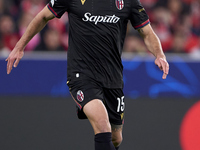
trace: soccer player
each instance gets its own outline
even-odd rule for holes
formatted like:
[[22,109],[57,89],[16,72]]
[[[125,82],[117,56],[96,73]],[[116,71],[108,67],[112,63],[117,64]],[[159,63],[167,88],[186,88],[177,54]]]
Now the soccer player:
[[123,68],[121,60],[121,55],[126,32],[127,24],[128,20],[130,20],[133,26],[140,34],[143,38],[146,45],[149,50],[155,57],[155,63],[163,72],[163,79],[166,78],[169,70],[169,66],[162,50],[160,42],[151,27],[149,19],[139,0],[51,0],[48,4],[33,20],[28,27],[26,31],[14,48],[7,59],[7,75],[12,71],[12,66],[17,67],[18,64],[24,53],[23,50],[27,44],[35,34],[41,31],[48,21],[56,17],[59,18],[66,12],[68,12],[69,20],[69,41],[67,75],[67,83],[71,94],[77,106],[78,112],[78,117],[83,119],[88,118],[93,128],[95,136],[95,150],[118,150],[122,140],[122,134],[124,110],[125,107],[123,89],[123,79],[122,74]]

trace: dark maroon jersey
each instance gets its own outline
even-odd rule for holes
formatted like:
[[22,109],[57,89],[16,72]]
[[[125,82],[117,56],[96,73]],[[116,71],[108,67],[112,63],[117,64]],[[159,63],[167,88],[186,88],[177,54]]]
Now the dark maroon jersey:
[[68,61],[67,72],[68,76],[68,80],[74,76],[78,73],[82,73],[90,78],[94,79],[102,85],[102,87],[111,88],[123,88],[123,78],[122,74],[123,68],[121,59],[121,55],[126,32],[127,24],[128,20],[130,20],[134,28],[137,29],[141,28],[149,24],[149,18],[141,4],[138,0],[51,0],[48,5],[49,10],[57,17],[59,18],[66,12],[68,12],[69,20],[69,36]]

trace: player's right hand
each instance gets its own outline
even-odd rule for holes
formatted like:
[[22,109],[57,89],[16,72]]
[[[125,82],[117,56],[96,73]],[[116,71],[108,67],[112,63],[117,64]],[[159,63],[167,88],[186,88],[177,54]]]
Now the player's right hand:
[[12,69],[12,67],[17,67],[19,63],[19,62],[23,56],[24,55],[24,51],[22,50],[18,50],[14,48],[11,52],[8,57],[5,61],[7,61],[7,74],[11,74],[10,73]]
[[157,57],[155,61],[155,63],[160,69],[161,70],[163,71],[163,75],[162,78],[165,79],[166,79],[167,76],[169,72],[169,65],[166,59],[167,58]]

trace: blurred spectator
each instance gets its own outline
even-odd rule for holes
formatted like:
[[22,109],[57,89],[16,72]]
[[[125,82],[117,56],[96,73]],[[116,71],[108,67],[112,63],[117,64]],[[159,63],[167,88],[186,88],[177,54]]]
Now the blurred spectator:
[[192,20],[191,15],[184,15],[181,19],[179,27],[177,30],[178,31],[182,33],[183,33],[183,35],[185,38],[186,39],[184,43],[185,45],[185,50],[187,53],[191,53],[190,52],[198,43],[198,38],[194,33],[193,35],[192,28]]
[[5,15],[1,17],[0,20],[0,30],[1,38],[3,46],[4,47],[10,50],[12,50],[19,39],[19,37],[18,33],[15,32],[15,27],[12,17],[8,15]]
[[[199,48],[200,28],[200,0],[140,0],[142,4],[147,12],[150,18],[151,24],[161,41],[164,51],[172,53],[174,52],[179,53],[193,53]],[[0,40],[1,38],[0,47],[0,55],[12,49],[19,38],[24,32],[30,22],[37,13],[43,9],[43,7],[51,0],[0,0]],[[28,51],[32,51],[36,49],[45,50],[67,50],[68,46],[68,17],[66,12],[66,15],[63,15],[61,19],[55,19],[49,22],[47,26],[43,31],[38,34],[30,41],[25,50]],[[128,32],[126,40],[124,44],[124,51],[135,52],[147,52],[142,39],[138,38],[138,34],[132,27],[129,22],[127,32]],[[47,37],[49,41],[53,39],[58,42],[46,42]],[[51,35],[55,35],[55,39],[48,37],[49,33]],[[49,30],[53,30],[51,34]]]
[[153,9],[152,27],[159,38],[162,44],[163,51],[165,52],[170,49],[172,41],[172,38],[173,36],[170,30],[170,25],[172,21],[172,18],[168,9],[167,9],[162,6],[157,6],[159,7],[155,7],[154,11]]
[[168,0],[167,6],[170,12],[172,17],[173,17],[174,23],[177,21],[180,15],[183,10],[183,2],[182,4],[181,0]]
[[47,2],[47,0],[22,0],[21,2],[21,6],[24,13],[28,13],[26,12],[30,13],[35,16],[37,14],[43,9]]
[[146,9],[148,8],[152,8],[155,4],[156,6],[156,3],[159,1],[157,0],[140,0],[140,1]]
[[174,35],[172,44],[170,50],[168,50],[168,52],[173,53],[185,53],[185,44],[184,44],[186,40],[182,33],[178,33]]
[[6,8],[4,1],[5,0],[0,0],[0,15],[4,15],[5,14],[7,9]]
[[[178,53],[191,53],[195,47],[197,47],[198,43],[199,43],[198,39],[200,36],[200,0],[165,0],[167,1],[159,0],[141,0],[142,5],[144,6],[146,10],[149,15],[152,27],[154,28],[154,30],[160,39],[163,49],[165,52]],[[130,37],[129,36],[126,40],[130,43],[131,43]],[[132,33],[132,30],[128,30],[128,33]],[[124,51],[127,51],[127,48],[125,46]],[[130,28],[132,27],[128,27],[128,29]]]
[[37,46],[35,50],[46,51],[64,51],[65,49],[61,44],[60,35],[58,31],[54,29],[47,29],[44,35],[44,42],[42,42]]
[[147,50],[145,46],[143,41],[142,41],[140,37],[135,36],[131,35],[127,35],[126,40],[124,44],[124,51],[129,52],[136,52],[140,54],[143,54],[147,52]]
[[11,10],[13,6],[12,4],[11,6],[11,1],[1,0],[0,1],[0,15],[11,14],[12,14]]
[[192,29],[194,34],[198,35],[199,37],[200,35],[200,0],[193,0],[191,3],[191,11],[192,17],[191,15],[192,21],[193,29]]

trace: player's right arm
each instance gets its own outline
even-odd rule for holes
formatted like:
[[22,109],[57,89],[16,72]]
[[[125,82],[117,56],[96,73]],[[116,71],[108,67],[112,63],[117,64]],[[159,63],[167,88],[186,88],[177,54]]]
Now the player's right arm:
[[28,26],[25,32],[18,42],[17,43],[12,51],[9,55],[7,59],[6,58],[7,64],[7,74],[10,74],[11,71],[13,66],[16,67],[23,56],[24,54],[24,50],[29,41],[39,32],[43,29],[48,22],[50,20],[54,18],[56,18],[55,17],[51,11],[49,10],[47,6],[43,8],[43,10],[39,12],[36,16],[31,22]]

